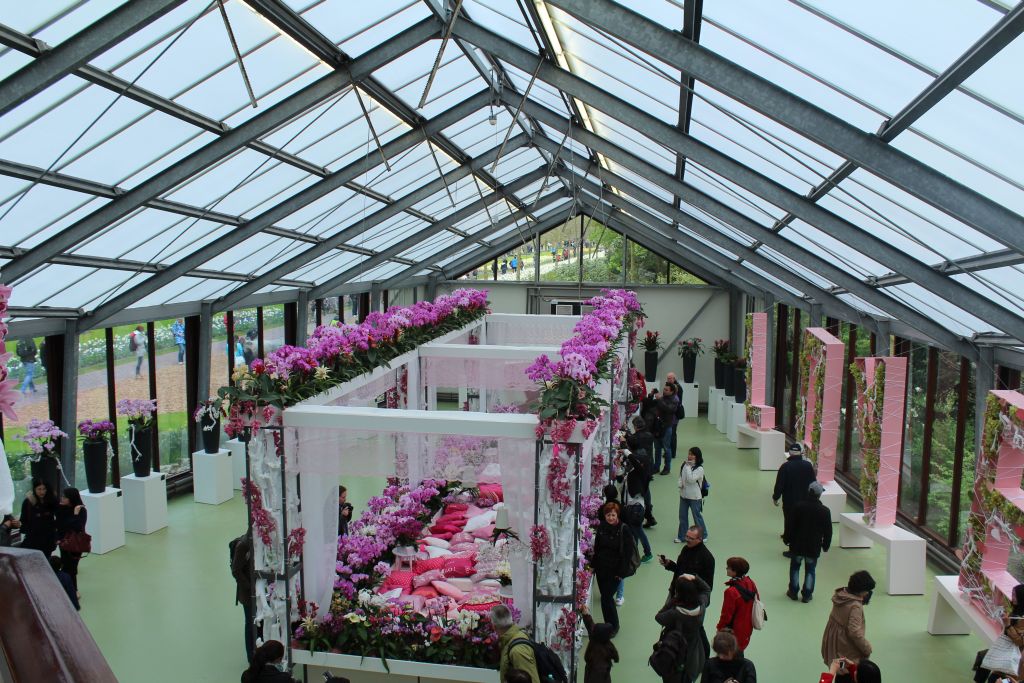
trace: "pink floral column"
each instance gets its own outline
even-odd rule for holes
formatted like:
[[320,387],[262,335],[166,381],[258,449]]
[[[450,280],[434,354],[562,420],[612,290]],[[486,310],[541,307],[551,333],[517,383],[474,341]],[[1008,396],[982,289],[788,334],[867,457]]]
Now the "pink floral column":
[[809,459],[816,465],[819,481],[826,484],[834,480],[843,374],[844,344],[822,327],[812,327],[805,330],[800,363],[800,399],[798,409],[796,432],[801,438]]
[[854,378],[857,385],[858,412],[857,417],[863,462],[860,487],[864,503],[864,516],[867,523],[874,526],[883,527],[894,525],[896,519],[905,413],[905,395],[907,368],[907,359],[903,357],[865,357],[855,359]]
[[767,312],[747,314],[747,340],[746,347],[747,351],[748,393],[746,405],[746,418],[749,425],[758,430],[775,429],[775,408],[766,404],[767,368],[767,351],[768,333]]

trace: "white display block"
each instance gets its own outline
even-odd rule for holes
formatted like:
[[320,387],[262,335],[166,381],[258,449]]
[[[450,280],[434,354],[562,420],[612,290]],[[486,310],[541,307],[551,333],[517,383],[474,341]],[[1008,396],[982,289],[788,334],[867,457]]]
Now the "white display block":
[[221,449],[215,454],[209,454],[204,451],[194,452],[192,457],[193,465],[193,477],[194,499],[195,503],[218,505],[227,501],[233,497],[233,490],[231,482],[233,474],[232,454],[230,450]]
[[716,424],[718,410],[723,393],[722,389],[712,387],[709,389],[708,408],[707,418],[709,423]]
[[404,683],[406,676],[412,681],[456,681],[470,683],[500,683],[498,670],[481,668],[427,663],[389,659],[386,667],[379,657],[367,657],[294,649],[292,653],[293,662],[307,666],[307,679],[312,680],[323,680],[320,670],[313,671],[311,667],[317,667],[334,672],[360,671],[358,679],[361,683],[375,683],[379,681],[400,682]]
[[833,524],[838,523],[841,515],[845,512],[847,494],[834,479],[832,482],[822,483],[824,491],[821,497],[821,502],[830,510]]
[[738,440],[738,435],[737,431],[739,426],[745,423],[746,417],[746,407],[744,403],[736,403],[734,402],[728,405],[728,415],[726,436],[732,442],[736,443]]
[[125,532],[124,499],[122,495],[122,490],[108,486],[103,493],[94,494],[86,490],[81,491],[81,497],[88,512],[86,526],[86,530],[92,537],[92,554],[103,554],[123,546],[125,542]]
[[124,530],[131,533],[149,534],[167,526],[167,507],[166,474],[154,472],[147,477],[139,478],[134,475],[122,476],[120,481],[124,495]]
[[1001,626],[990,619],[964,597],[958,586],[958,576],[954,575],[935,576],[935,590],[931,603],[927,631],[933,635],[966,635],[974,632],[989,646],[997,640],[1002,632]]
[[682,390],[682,398],[685,415],[686,420],[697,419],[699,415],[699,384],[681,384]]
[[758,466],[760,470],[769,471],[775,471],[783,464],[786,458],[785,447],[785,434],[776,430],[757,430],[744,421],[737,425],[737,448],[742,449],[758,448]]
[[729,410],[729,405],[734,402],[734,397],[726,396],[723,391],[719,398],[719,405],[716,414],[716,421],[715,423],[718,431],[724,434],[727,430]]
[[926,555],[927,545],[924,539],[898,526],[875,527],[867,525],[864,521],[862,513],[841,513],[840,518],[840,546],[844,548],[871,548],[876,541],[885,545],[888,552],[888,582],[887,593],[891,595],[919,595],[924,594],[926,575]]
[[230,439],[226,444],[227,449],[231,452],[232,470],[232,488],[235,490],[241,490],[241,480],[246,477],[246,461],[245,452],[246,444],[235,439]]

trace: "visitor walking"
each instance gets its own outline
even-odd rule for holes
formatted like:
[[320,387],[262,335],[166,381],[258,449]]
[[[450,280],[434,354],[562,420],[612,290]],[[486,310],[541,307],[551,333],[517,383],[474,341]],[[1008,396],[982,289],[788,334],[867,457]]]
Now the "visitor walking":
[[703,644],[707,639],[703,626],[703,619],[709,600],[711,589],[700,577],[688,573],[680,575],[675,581],[671,598],[655,617],[657,623],[667,629],[678,629],[682,634],[685,641],[685,649],[680,655],[679,664],[673,674],[661,677],[664,683],[694,682],[701,675],[708,655]]
[[268,640],[254,652],[249,668],[241,675],[241,683],[298,683],[287,673],[279,670],[277,666],[283,659],[285,652],[283,644],[276,640]]
[[752,620],[754,599],[759,595],[756,585],[749,577],[749,562],[741,557],[730,557],[726,562],[726,572],[730,579],[726,583],[723,606],[717,628],[718,632],[728,628],[736,636],[738,652],[741,656],[748,647],[753,628]]
[[610,624],[604,623],[596,624],[593,619],[588,607],[584,605],[580,610],[583,617],[583,621],[589,637],[587,648],[584,654],[585,669],[584,674],[584,683],[611,683],[610,671],[614,663],[619,662],[619,655],[615,646],[611,641],[613,628]]
[[756,671],[753,663],[744,657],[738,650],[737,640],[734,634],[728,631],[719,631],[715,636],[712,642],[712,649],[717,654],[706,662],[700,683],[756,683]]
[[518,669],[526,672],[529,676],[531,683],[540,683],[534,651],[529,636],[515,623],[511,612],[506,605],[497,605],[489,609],[490,620],[499,638],[498,642],[499,650],[499,672],[501,681],[505,681],[508,671],[512,669]]
[[876,584],[869,572],[862,570],[850,575],[847,586],[836,589],[832,598],[833,606],[822,637],[821,653],[824,664],[828,665],[842,656],[855,663],[870,656],[872,652],[872,646],[866,638],[866,624],[862,608],[869,603]]
[[677,380],[675,372],[669,372],[666,377],[666,384],[672,385],[674,393],[678,403],[674,422],[670,439],[671,453],[672,460],[675,460],[677,455],[678,435],[680,420],[685,416],[685,412],[683,408],[683,391],[682,386]]
[[129,336],[129,350],[135,354],[136,358],[135,377],[141,377],[141,368],[147,354],[148,340],[145,331],[145,327],[140,324],[135,329]]
[[640,562],[647,563],[652,559],[651,547],[643,526],[646,515],[646,501],[650,499],[649,485],[651,476],[648,464],[631,451],[625,458],[625,470],[623,480],[623,520],[627,525],[632,535],[639,540],[645,552]]
[[686,461],[681,468],[678,485],[680,499],[679,506],[679,524],[675,542],[681,543],[686,529],[690,526],[689,517],[692,512],[695,524],[700,527],[704,542],[708,540],[708,534],[706,524],[702,514],[703,497],[702,492],[705,477],[702,453],[699,447],[694,446],[689,449]]
[[602,506],[601,519],[596,534],[592,564],[600,593],[603,620],[613,626],[613,636],[619,631],[619,621],[614,597],[620,580],[627,578],[633,571],[629,566],[636,548],[636,540],[620,519],[621,507],[618,503],[610,502]]
[[[803,458],[803,449],[800,444],[794,443],[789,447],[787,460],[780,467],[778,471],[772,497],[774,505],[778,506],[781,498],[784,518],[784,529],[781,537],[785,541],[789,536],[790,515],[795,505],[806,498],[808,487],[816,478],[814,467],[811,463]],[[786,551],[783,556],[789,557],[790,553]]]
[[178,347],[178,364],[182,365],[184,361],[185,349],[185,326],[182,318],[177,318],[170,328],[173,335],[175,345]]
[[[85,532],[88,512],[77,488],[69,487],[64,489],[63,494],[56,512],[56,523],[58,546],[60,541],[73,534]],[[63,570],[71,577],[74,588],[78,590],[77,576],[79,563],[82,557],[82,553],[68,551],[61,547],[60,552]]]
[[252,609],[254,574],[251,539],[247,532],[234,540],[231,556],[231,572],[236,584],[236,604],[241,604],[243,609],[244,629],[244,639],[247,661],[253,662],[255,642],[255,636]]
[[692,525],[685,533],[685,544],[675,562],[669,560],[663,555],[659,555],[659,562],[667,570],[674,574],[669,588],[670,592],[677,578],[685,573],[693,574],[699,577],[710,586],[714,585],[715,557],[703,542],[701,528]]
[[29,392],[36,393],[36,387],[34,383],[35,368],[38,355],[38,350],[33,338],[28,337],[18,340],[16,347],[16,353],[23,366],[24,370],[23,380],[20,389],[21,393],[26,397]]
[[646,421],[639,416],[632,419],[633,432],[625,435],[624,442],[633,455],[643,466],[647,473],[647,480],[643,489],[643,494],[645,510],[645,521],[642,527],[649,528],[655,526],[657,522],[653,514],[653,504],[650,485],[653,480],[655,469],[652,453],[654,438],[649,429]]
[[52,555],[56,547],[56,520],[55,516],[58,501],[46,481],[36,477],[31,480],[32,489],[27,493],[22,506],[20,520],[22,524],[23,541],[21,547],[27,549],[34,549],[39,550],[47,556]]
[[[674,455],[673,440],[678,421],[678,417],[681,404],[680,397],[676,394],[674,386],[667,383],[663,388],[660,400],[657,409],[660,418],[663,422],[663,431],[661,439],[661,447],[660,451],[664,453],[664,464],[660,474],[665,475],[670,473],[672,460]],[[655,465],[658,466],[660,461],[658,443],[655,442]]]
[[[796,505],[791,514],[789,537],[785,540],[789,546],[790,558],[790,579],[787,595],[793,601],[798,600],[798,592],[802,592],[802,602],[807,603],[811,601],[815,585],[816,565],[821,553],[829,550],[832,538],[831,512],[819,500],[825,488],[815,480],[809,485],[807,498]],[[802,591],[800,587],[800,571],[802,563],[804,567],[804,579]]]

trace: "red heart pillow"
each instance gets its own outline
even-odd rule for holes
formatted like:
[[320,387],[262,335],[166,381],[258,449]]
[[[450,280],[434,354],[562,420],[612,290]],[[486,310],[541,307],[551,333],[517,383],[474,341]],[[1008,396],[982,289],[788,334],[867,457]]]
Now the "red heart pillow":
[[412,571],[401,571],[393,570],[390,575],[386,578],[381,587],[382,593],[396,588],[400,588],[405,592],[410,592],[412,589],[412,585],[414,574]]
[[446,557],[438,557],[435,558],[416,560],[413,565],[413,570],[416,575],[435,569],[444,569]]
[[467,577],[472,576],[475,572],[473,559],[466,557],[457,557],[451,556],[446,558],[443,570],[446,577]]

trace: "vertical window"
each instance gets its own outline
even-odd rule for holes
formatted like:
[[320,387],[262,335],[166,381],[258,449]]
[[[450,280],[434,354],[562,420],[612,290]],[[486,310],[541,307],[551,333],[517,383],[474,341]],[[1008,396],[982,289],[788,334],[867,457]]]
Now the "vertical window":
[[927,507],[925,525],[944,538],[949,536],[950,513],[954,473],[957,462],[957,427],[960,399],[960,355],[938,349],[935,353],[936,364],[932,427]]
[[[17,381],[16,389],[22,392],[16,403],[17,420],[10,420],[5,417],[3,421],[3,433],[5,450],[15,489],[15,515],[20,514],[21,501],[31,487],[31,469],[28,457],[32,450],[18,438],[26,433],[28,422],[32,419],[49,419],[49,396],[44,354],[45,342],[43,337],[16,337],[12,335],[6,339],[7,350],[13,353],[7,364],[10,378]],[[76,436],[69,429],[64,429],[72,437]]]
[[904,435],[900,479],[900,510],[912,519],[918,519],[920,498],[922,490],[923,465],[926,414],[928,410],[927,401],[928,347],[905,340],[900,340],[896,346],[897,352],[907,351],[908,361],[908,373]]

